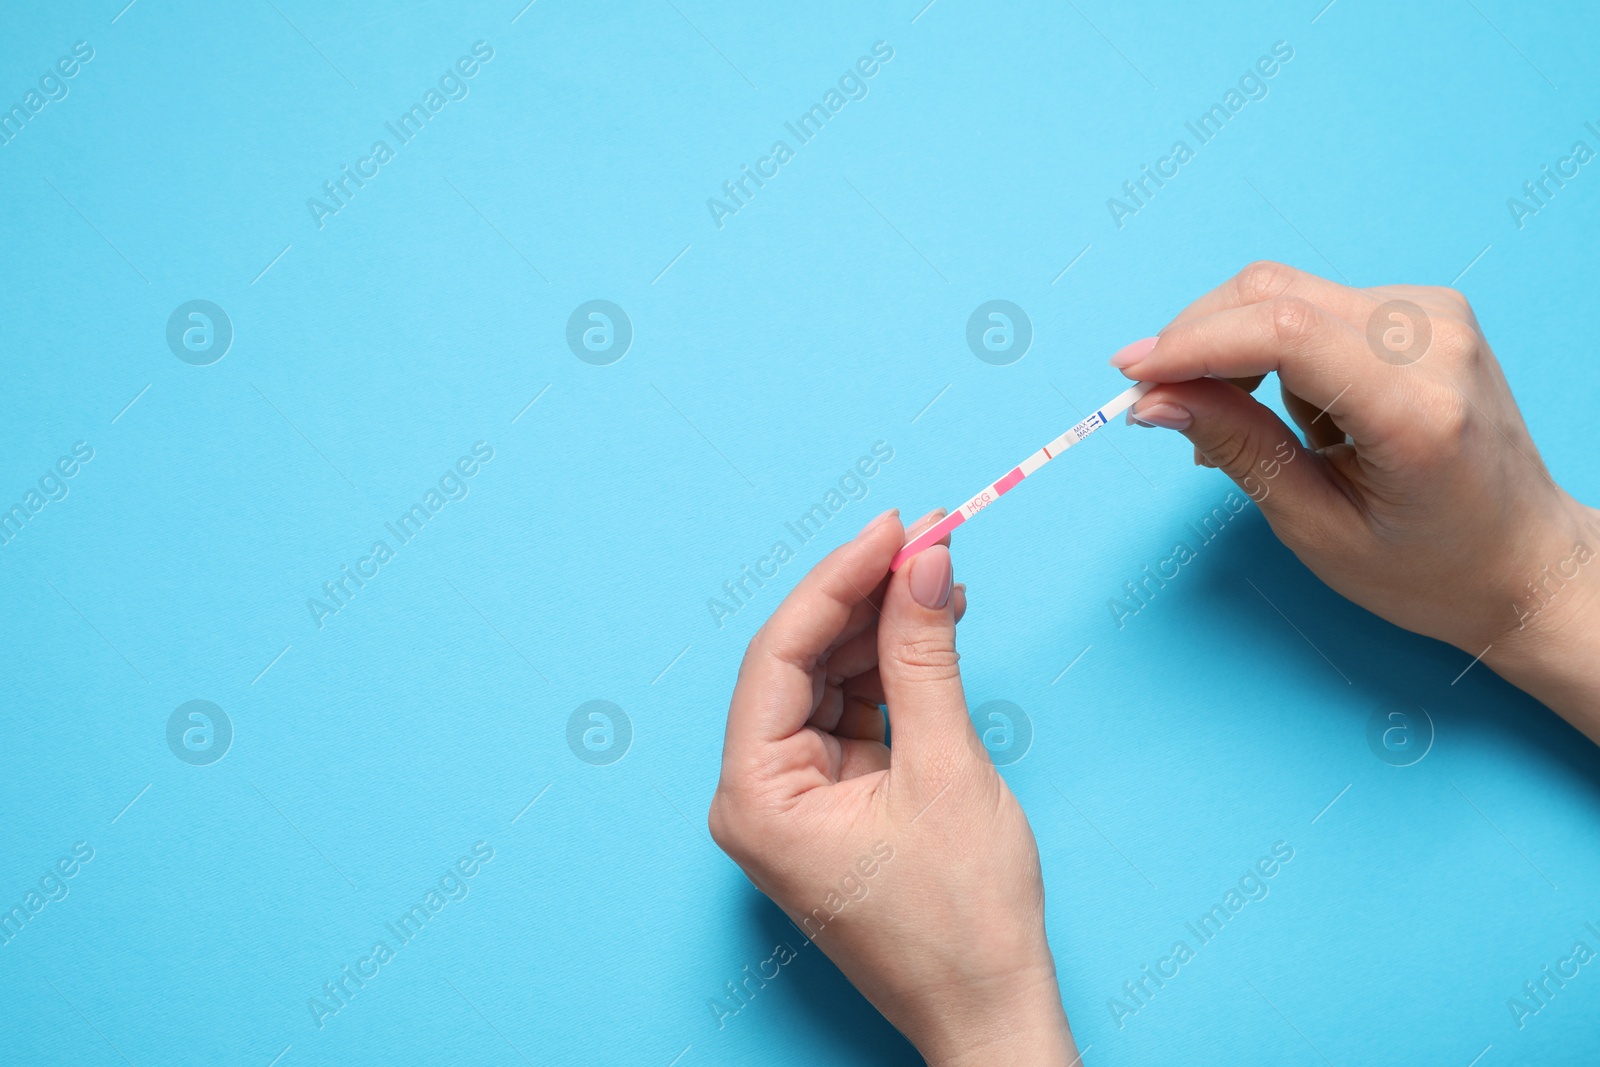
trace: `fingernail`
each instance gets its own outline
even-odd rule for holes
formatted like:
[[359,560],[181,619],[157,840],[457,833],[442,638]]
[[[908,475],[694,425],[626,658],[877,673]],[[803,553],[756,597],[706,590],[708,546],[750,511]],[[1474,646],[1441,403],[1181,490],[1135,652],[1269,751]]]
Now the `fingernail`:
[[1155,347],[1159,338],[1153,336],[1136,341],[1120,349],[1110,360],[1110,365],[1120,369],[1124,369],[1144,359]]
[[862,537],[883,525],[892,517],[898,514],[898,508],[891,508],[870,521],[857,535],[858,538]]
[[944,608],[948,601],[952,586],[952,565],[949,551],[941,545],[935,545],[918,555],[911,561],[910,590],[913,599],[922,606],[930,610],[938,610]]
[[908,537],[919,535],[933,525],[945,518],[947,511],[944,507],[935,509],[911,523],[906,529]]
[[1162,401],[1151,405],[1145,409],[1134,412],[1135,421],[1144,425],[1182,431],[1192,425],[1193,417],[1188,410],[1172,402]]

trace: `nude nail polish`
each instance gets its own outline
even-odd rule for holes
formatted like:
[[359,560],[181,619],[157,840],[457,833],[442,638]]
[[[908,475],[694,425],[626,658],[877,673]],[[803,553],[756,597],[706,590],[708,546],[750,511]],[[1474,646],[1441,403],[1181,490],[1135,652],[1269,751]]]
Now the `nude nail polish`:
[[1128,344],[1110,358],[1110,365],[1116,368],[1125,369],[1144,359],[1151,352],[1160,338],[1152,336]]
[[941,545],[935,545],[914,558],[911,563],[910,592],[915,602],[930,610],[938,610],[944,608],[948,602],[952,586],[953,569],[949,551]]

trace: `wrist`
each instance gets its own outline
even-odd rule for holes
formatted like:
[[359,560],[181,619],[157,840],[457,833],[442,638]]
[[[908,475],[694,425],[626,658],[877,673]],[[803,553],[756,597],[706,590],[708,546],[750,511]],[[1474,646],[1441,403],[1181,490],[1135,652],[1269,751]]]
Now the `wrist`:
[[1080,1063],[1061,1001],[1053,966],[1047,975],[1007,982],[1004,988],[993,989],[997,996],[973,998],[970,989],[962,990],[948,1011],[939,1012],[925,1030],[911,1039],[931,1067],[985,1067],[998,1063],[1028,1067],[1076,1067]]
[[1572,501],[1561,530],[1552,538],[1548,561],[1524,580],[1508,613],[1512,620],[1484,657],[1484,662],[1507,680],[1556,711],[1593,740],[1600,744],[1600,512]]

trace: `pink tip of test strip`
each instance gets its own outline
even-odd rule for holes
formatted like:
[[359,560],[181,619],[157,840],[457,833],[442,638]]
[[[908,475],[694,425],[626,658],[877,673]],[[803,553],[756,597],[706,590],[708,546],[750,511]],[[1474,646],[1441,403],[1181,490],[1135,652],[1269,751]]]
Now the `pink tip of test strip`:
[[898,570],[914,556],[941,540],[957,527],[985,508],[1052,459],[1093,433],[1110,420],[1128,409],[1153,387],[1155,383],[1137,383],[1121,393],[1057,438],[1047,444],[995,482],[981,491],[938,523],[906,543],[889,564],[892,571]]

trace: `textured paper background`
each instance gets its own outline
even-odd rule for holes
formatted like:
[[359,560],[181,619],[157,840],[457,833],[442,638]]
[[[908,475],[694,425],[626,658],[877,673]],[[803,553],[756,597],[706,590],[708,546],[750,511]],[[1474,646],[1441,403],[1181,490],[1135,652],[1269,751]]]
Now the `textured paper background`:
[[[1590,163],[1519,229],[1506,202],[1600,125],[1595,12],[1582,3],[975,4],[720,5],[694,0],[595,5],[553,0],[331,8],[299,1],[9,6],[0,17],[0,103],[12,107],[81,40],[94,54],[0,149],[0,502],[9,508],[81,440],[94,454],[1,550],[0,905],[10,909],[81,841],[94,855],[0,949],[4,1060],[22,1063],[475,1063],[782,1064],[915,1062],[914,1053],[713,847],[704,826],[734,669],[750,634],[802,572],[879,510],[953,505],[1123,387],[1104,359],[1255,258],[1273,257],[1352,284],[1454,282],[1469,294],[1557,480],[1593,503],[1594,306],[1600,163]],[[1031,748],[1004,769],[1039,836],[1063,995],[1088,1063],[1585,1064],[1600,1054],[1600,976],[1588,965],[1519,1030],[1506,1002],[1600,923],[1597,754],[1571,729],[1457,651],[1394,629],[1330,594],[1245,509],[1120,628],[1111,604],[1231,493],[1174,435],[1114,426],[1051,466],[956,538],[957,575],[972,588],[961,644],[971,706],[1009,700],[1032,730]],[[1294,858],[1137,1013],[1117,1021],[1109,1004],[1279,841]],[[967,317],[991,298],[1021,305],[1035,334],[1022,360],[995,367],[967,348]],[[234,333],[224,359],[195,367],[168,348],[168,316],[196,298],[222,307]],[[165,731],[176,708],[198,698],[221,707],[234,733],[225,757],[204,767],[178,759]],[[592,366],[567,345],[568,317],[593,298],[624,308],[634,336],[621,361]],[[1205,146],[1185,130],[1278,43],[1294,55]],[[894,54],[806,145],[785,130],[881,40]],[[878,442],[894,454],[807,544],[786,531]],[[406,545],[385,531],[481,441],[494,453]],[[494,52],[407,144],[387,130],[478,42]],[[1105,202],[1181,138],[1195,154],[1120,230]],[[794,156],[719,230],[706,203],[782,138]],[[407,944],[387,929],[482,841],[483,862]],[[320,627],[306,605],[379,539],[395,554]],[[1368,744],[1370,720],[1409,707],[1426,755],[1396,768]],[[781,539],[795,557],[720,625],[709,603]],[[307,202],[382,139],[394,155],[319,224]],[[799,954],[719,1027],[712,1003],[785,941]],[[393,955],[319,1027],[311,1003],[382,940]],[[569,746],[568,720],[589,700],[614,702],[610,751]]]

